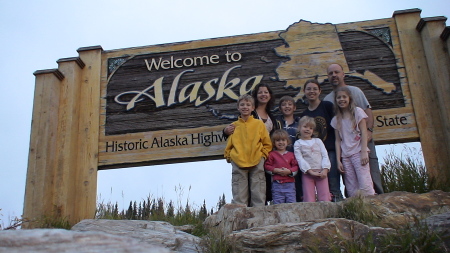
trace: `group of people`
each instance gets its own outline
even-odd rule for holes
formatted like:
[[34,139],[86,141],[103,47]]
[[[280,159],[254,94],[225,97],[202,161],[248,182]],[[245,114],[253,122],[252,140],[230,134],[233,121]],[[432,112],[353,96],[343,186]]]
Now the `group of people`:
[[361,89],[346,84],[344,70],[339,64],[331,64],[327,70],[328,79],[334,90],[320,101],[321,88],[316,78],[307,80],[303,88],[309,106],[297,117],[293,115],[296,109],[294,98],[285,95],[279,100],[280,117],[274,117],[271,112],[274,105],[275,97],[269,85],[260,83],[256,86],[251,95],[245,94],[238,99],[239,118],[223,130],[228,139],[224,157],[232,164],[232,203],[254,206],[262,206],[271,201],[275,204],[284,203],[326,201],[339,201],[343,199],[340,184],[340,176],[343,175],[346,196],[351,197],[357,194],[370,195],[383,193],[375,146],[372,139],[373,125],[373,117],[370,105]]

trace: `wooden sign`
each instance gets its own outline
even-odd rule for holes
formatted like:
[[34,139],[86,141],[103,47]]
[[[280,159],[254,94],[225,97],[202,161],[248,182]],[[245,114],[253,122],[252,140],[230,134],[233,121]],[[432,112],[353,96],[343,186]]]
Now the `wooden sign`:
[[[347,84],[360,87],[366,94],[376,115],[375,136],[377,143],[395,143],[419,139],[408,88],[402,73],[403,64],[395,24],[393,18],[340,25],[313,23],[301,20],[282,31],[209,40],[109,51],[102,53],[102,124],[99,148],[99,168],[121,167],[144,164],[158,164],[170,162],[222,158],[225,144],[222,128],[237,118],[236,101],[240,95],[251,92],[258,83],[270,84],[277,99],[287,95],[297,98],[297,114],[306,108],[302,88],[306,80],[318,76],[323,87],[322,98],[333,89],[326,79],[326,69],[329,64],[336,62],[344,66]],[[280,114],[275,107],[274,115]]]
[[[320,24],[301,20],[280,31],[186,42],[105,51],[99,46],[79,48],[79,57],[59,59],[57,69],[35,71],[36,81],[24,211],[24,219],[37,219],[47,216],[68,219],[72,225],[82,219],[95,217],[97,170],[102,169],[214,159],[222,159],[225,145],[222,129],[238,117],[236,101],[240,95],[251,92],[258,83],[270,84],[277,101],[286,94],[295,98],[298,115],[307,107],[302,88],[307,79],[317,77],[322,87],[322,98],[332,90],[325,73],[330,63],[337,63],[344,67],[346,84],[361,88],[371,104],[374,115],[374,138],[377,144],[395,143],[420,140],[428,172],[437,181],[450,176],[450,147],[450,118],[448,81],[450,77],[449,33],[445,17],[421,18],[419,9],[395,12],[392,18],[341,24]],[[27,227],[35,227],[37,223],[30,223]],[[274,114],[280,115],[275,107]]]

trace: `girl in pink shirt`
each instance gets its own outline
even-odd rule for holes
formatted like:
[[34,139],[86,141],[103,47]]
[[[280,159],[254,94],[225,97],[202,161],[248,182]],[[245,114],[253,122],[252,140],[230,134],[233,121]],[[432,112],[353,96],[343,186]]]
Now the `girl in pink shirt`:
[[342,160],[338,159],[338,168],[344,175],[344,181],[348,196],[351,197],[359,193],[363,195],[373,195],[375,194],[370,173],[367,143],[367,133],[366,120],[367,116],[363,109],[355,106],[350,90],[346,87],[340,87],[335,90],[335,116],[331,122],[331,126],[335,129],[336,137],[336,154],[339,159],[340,156]]

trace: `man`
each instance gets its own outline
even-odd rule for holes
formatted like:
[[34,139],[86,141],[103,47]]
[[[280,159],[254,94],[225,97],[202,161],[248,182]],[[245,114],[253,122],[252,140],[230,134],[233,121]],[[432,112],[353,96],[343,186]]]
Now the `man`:
[[367,120],[366,118],[368,141],[368,147],[370,150],[369,157],[369,161],[370,171],[372,179],[374,185],[374,189],[377,194],[381,194],[384,193],[382,186],[381,180],[381,176],[374,142],[372,138],[373,128],[374,123],[372,110],[370,105],[362,90],[357,87],[347,85],[344,80],[345,76],[344,71],[341,65],[337,64],[330,64],[327,70],[328,79],[333,87],[333,91],[324,98],[325,101],[329,101],[334,103],[334,90],[339,87],[343,87],[345,86],[349,88],[352,94],[352,96],[357,106],[363,109],[368,116]]

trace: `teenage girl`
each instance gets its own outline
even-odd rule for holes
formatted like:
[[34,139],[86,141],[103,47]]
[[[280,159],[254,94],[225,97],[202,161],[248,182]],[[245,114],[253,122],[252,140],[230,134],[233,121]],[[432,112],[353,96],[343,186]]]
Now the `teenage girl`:
[[355,106],[350,90],[346,87],[340,87],[335,90],[335,115],[331,122],[331,126],[335,129],[336,141],[336,155],[343,160],[338,159],[338,168],[340,172],[344,174],[344,181],[349,198],[359,193],[363,195],[373,195],[375,194],[370,173],[367,140],[366,120],[367,116],[363,109]]
[[327,175],[331,166],[326,149],[321,139],[312,137],[316,124],[314,118],[307,116],[303,116],[299,122],[299,127],[300,139],[295,142],[294,147],[294,153],[301,170],[304,174],[302,176],[303,202],[316,202],[316,190],[317,192],[317,201],[331,201],[331,196],[329,188]]

